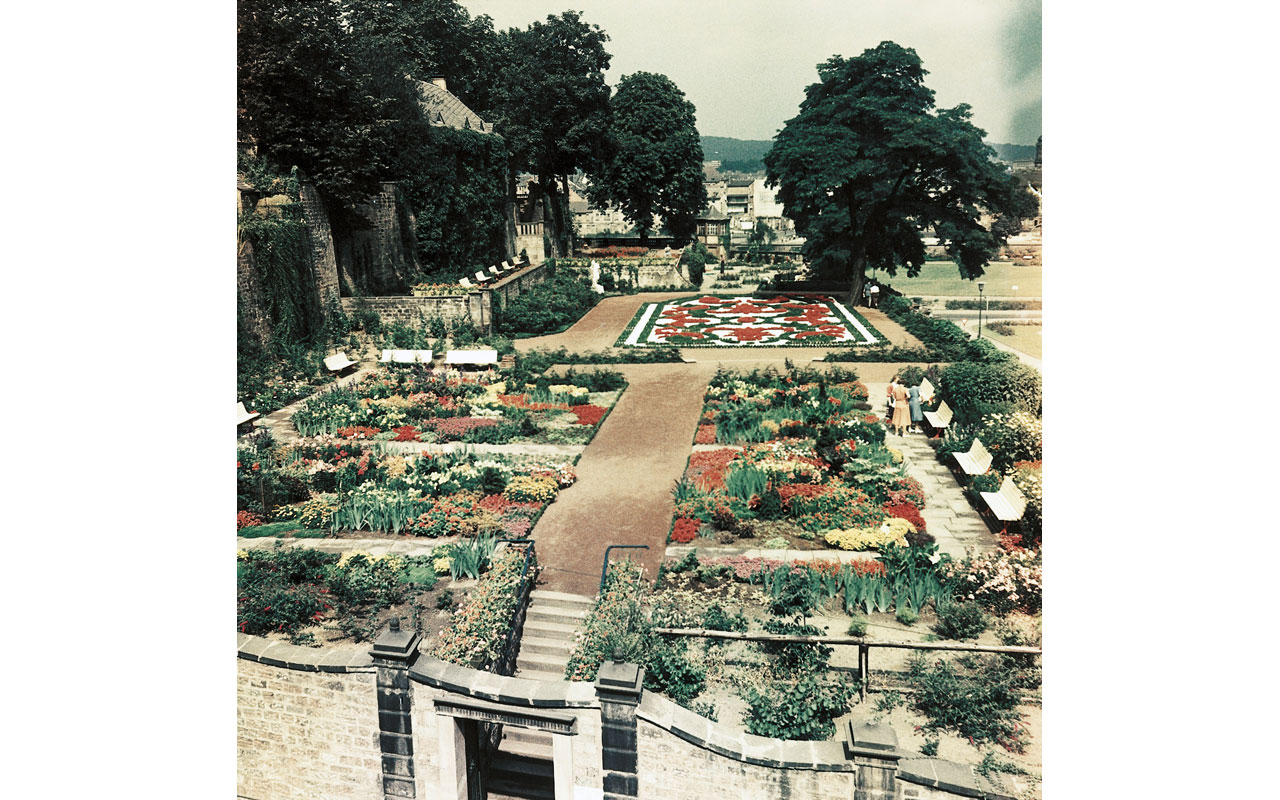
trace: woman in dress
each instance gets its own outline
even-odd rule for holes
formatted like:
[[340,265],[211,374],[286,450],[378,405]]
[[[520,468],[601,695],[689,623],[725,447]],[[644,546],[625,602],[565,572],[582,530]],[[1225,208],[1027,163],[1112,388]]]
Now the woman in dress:
[[905,385],[904,387],[895,376],[893,384],[891,385],[894,403],[892,423],[898,436],[904,436],[911,419],[908,404],[909,397]]
[[911,386],[908,390],[911,430],[915,431],[919,429],[919,424],[923,419],[921,404],[921,400],[918,386]]

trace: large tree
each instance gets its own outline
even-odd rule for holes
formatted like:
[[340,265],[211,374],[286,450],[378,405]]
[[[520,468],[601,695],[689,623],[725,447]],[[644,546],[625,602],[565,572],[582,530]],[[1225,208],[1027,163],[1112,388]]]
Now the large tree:
[[344,28],[337,4],[329,0],[240,0],[238,7],[238,126],[240,139],[254,143],[261,156],[285,169],[298,165],[326,196],[348,207],[376,190],[383,163],[381,105],[365,90],[357,70],[352,69],[351,41]]
[[977,278],[1005,240],[978,224],[981,213],[1016,213],[1025,206],[1024,190],[994,159],[994,152],[981,141],[986,133],[971,123],[969,105],[935,109],[934,93],[922,83],[926,73],[915,51],[887,41],[851,60],[836,56],[818,66],[820,82],[807,87],[798,115],[787,121],[765,158],[768,181],[777,185],[786,212],[806,240],[804,252],[819,274],[849,278],[855,302],[861,295],[867,267],[885,270],[891,276],[904,266],[909,276],[917,275],[926,258],[922,235],[930,225],[965,278]]
[[664,75],[638,72],[620,79],[612,102],[611,161],[596,177],[589,195],[596,204],[607,202],[619,207],[640,231],[641,243],[646,243],[654,214],[658,215],[667,229],[679,242],[690,239],[695,231],[697,215],[703,212],[707,203],[702,166],[703,155],[695,119],[695,109],[679,88]]
[[499,36],[500,76],[492,91],[492,110],[499,133],[503,135],[511,152],[513,169],[529,171],[537,176],[544,201],[544,223],[555,255],[564,255],[571,247],[571,225],[567,212],[567,176],[581,168],[593,172],[604,159],[608,124],[609,88],[603,77],[612,56],[603,47],[609,38],[598,26],[585,23],[576,11],[567,11],[522,29],[510,29]]

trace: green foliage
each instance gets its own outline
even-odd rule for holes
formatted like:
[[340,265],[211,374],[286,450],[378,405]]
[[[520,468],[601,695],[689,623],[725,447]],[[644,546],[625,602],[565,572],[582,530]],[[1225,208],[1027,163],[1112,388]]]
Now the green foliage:
[[686,248],[683,260],[688,269],[689,280],[696,286],[701,285],[704,276],[706,264],[714,259],[704,243],[698,241]]
[[909,626],[914,625],[919,619],[917,612],[909,605],[900,605],[897,609],[895,617],[899,623]]
[[747,619],[741,611],[731,614],[727,612],[718,604],[711,604],[703,614],[702,626],[709,630],[745,632],[748,627]]
[[683,637],[657,637],[650,645],[644,663],[646,671],[644,681],[645,688],[665,693],[679,704],[686,705],[705,688],[706,670],[690,662],[687,656],[687,640]]
[[281,211],[265,217],[250,213],[241,217],[238,228],[241,240],[252,248],[252,262],[263,298],[263,305],[272,324],[274,338],[282,342],[297,343],[313,341],[322,332],[322,314],[312,266],[312,247],[307,225],[297,204],[277,207]]
[[748,687],[743,696],[749,708],[745,716],[747,731],[754,735],[787,740],[826,740],[835,734],[834,719],[846,713],[857,690],[853,684],[821,680],[814,674],[804,674],[796,682],[771,685],[762,691]]
[[941,605],[937,610],[938,621],[933,630],[944,638],[955,640],[975,639],[987,629],[988,623],[986,615],[976,603],[953,602]]
[[611,102],[612,122],[610,134],[614,158],[592,184],[589,194],[596,204],[607,202],[621,209],[626,217],[639,229],[641,243],[646,242],[653,215],[659,215],[664,225],[679,242],[691,238],[695,228],[695,219],[705,208],[707,200],[703,182],[702,151],[696,127],[694,106],[666,76],[644,71],[621,77]]
[[1022,700],[1022,692],[1018,689],[1016,673],[998,659],[973,659],[958,667],[944,660],[930,664],[923,654],[916,654],[909,662],[908,683],[915,690],[911,697],[911,706],[929,721],[922,727],[928,734],[948,729],[969,738],[976,744],[992,742],[1019,753],[1024,746],[1021,740],[1024,729],[1017,707]]
[[506,334],[540,335],[560,331],[577,321],[599,301],[599,296],[586,285],[573,277],[557,274],[553,278],[522,293],[507,303],[496,316],[496,329]]
[[865,637],[868,631],[868,622],[864,617],[856,616],[851,619],[847,632],[848,636]]
[[1018,361],[994,364],[966,362],[954,363],[941,370],[938,388],[956,414],[962,417],[993,407],[1006,407],[1012,410],[1026,410],[1039,417],[1042,412],[1042,378],[1040,372]]
[[820,82],[807,86],[798,116],[787,121],[765,158],[768,180],[779,185],[779,199],[805,241],[805,254],[820,274],[852,276],[855,295],[860,294],[867,265],[893,274],[903,267],[909,276],[916,276],[926,260],[921,231],[930,224],[965,277],[979,276],[1002,242],[978,223],[982,208],[999,214],[1016,204],[1015,195],[1021,188],[992,158],[993,152],[982,141],[984,133],[970,122],[970,107],[962,104],[950,109],[935,109],[933,92],[922,83],[926,72],[914,50],[886,41],[850,60],[836,55],[818,66]]
[[768,474],[761,470],[749,465],[737,465],[728,472],[725,479],[726,490],[729,494],[742,500],[749,500],[752,496],[764,494],[768,484]]

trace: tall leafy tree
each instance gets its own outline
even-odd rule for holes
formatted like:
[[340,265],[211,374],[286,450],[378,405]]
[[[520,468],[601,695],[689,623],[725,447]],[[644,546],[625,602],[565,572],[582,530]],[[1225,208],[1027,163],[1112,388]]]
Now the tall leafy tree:
[[261,156],[286,169],[296,164],[327,197],[349,207],[376,189],[382,165],[380,105],[364,88],[357,72],[352,69],[351,42],[344,29],[338,5],[330,0],[240,0],[238,7],[238,124],[240,139],[254,142]]
[[679,242],[690,239],[694,233],[697,215],[703,212],[707,203],[702,166],[703,154],[695,119],[695,108],[676,85],[662,74],[638,72],[620,79],[612,101],[611,162],[597,175],[590,194],[594,203],[608,202],[617,205],[639,229],[642,243],[646,243],[654,214],[658,215],[667,229]]
[[592,172],[605,156],[610,91],[603,77],[612,56],[603,48],[609,37],[597,26],[584,22],[577,11],[567,11],[558,16],[549,15],[545,22],[535,22],[526,29],[510,29],[499,36],[499,78],[493,89],[491,111],[511,153],[513,170],[525,170],[537,175],[544,200],[544,221],[555,255],[564,255],[571,246],[571,227],[567,211],[567,176],[580,168]]
[[764,160],[769,182],[777,185],[787,214],[806,238],[805,254],[820,274],[849,278],[854,299],[861,296],[867,266],[884,270],[891,276],[904,266],[909,276],[917,275],[925,259],[922,231],[931,226],[964,277],[977,278],[1005,240],[978,224],[981,212],[1014,213],[1025,206],[1025,190],[993,160],[994,152],[982,142],[984,132],[971,123],[970,107],[964,104],[948,109],[935,109],[934,94],[922,81],[927,73],[915,51],[887,41],[851,60],[836,56],[818,66],[820,82],[807,87],[798,115],[787,121]]

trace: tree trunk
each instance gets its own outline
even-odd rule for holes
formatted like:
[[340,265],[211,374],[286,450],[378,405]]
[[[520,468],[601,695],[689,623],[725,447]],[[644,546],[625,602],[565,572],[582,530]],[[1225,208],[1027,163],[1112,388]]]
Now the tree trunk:
[[854,258],[852,263],[851,294],[850,301],[852,305],[857,305],[864,301],[863,294],[863,288],[865,284],[865,274],[866,258],[865,253],[858,253]]
[[546,176],[539,176],[539,183],[542,189],[544,230],[551,245],[552,257],[560,258],[564,256],[558,209],[557,196],[558,192],[554,177]]
[[517,183],[515,171],[508,169],[507,174],[507,196],[505,205],[506,211],[506,217],[504,229],[504,241],[507,258],[514,260],[518,257],[517,240],[518,232],[516,227],[517,205],[516,201]]

